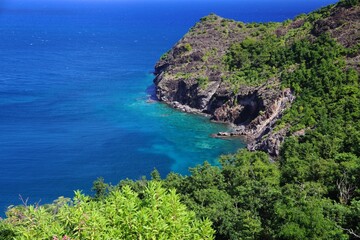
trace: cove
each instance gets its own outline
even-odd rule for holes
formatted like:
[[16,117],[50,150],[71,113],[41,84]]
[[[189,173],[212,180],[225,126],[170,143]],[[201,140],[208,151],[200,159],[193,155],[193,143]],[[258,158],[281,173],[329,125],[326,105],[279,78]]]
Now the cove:
[[188,175],[188,169],[206,160],[215,165],[220,154],[232,153],[245,145],[239,140],[224,140],[211,138],[210,134],[226,130],[227,126],[210,122],[205,118],[176,111],[161,103],[147,101],[153,77],[151,72],[156,61],[165,52],[201,17],[213,11],[225,17],[245,21],[278,21],[293,17],[298,13],[307,12],[332,1],[319,1],[315,4],[288,5],[281,1],[263,1],[255,3],[248,1],[236,3],[231,1],[209,3],[205,1],[192,2],[188,1],[148,2],[110,1],[106,3],[99,1],[6,1],[1,5],[0,26],[0,182],[0,207],[2,212],[11,204],[20,204],[19,193],[25,198],[29,197],[29,203],[51,201],[62,195],[70,197],[76,188],[89,192],[93,181],[100,176],[115,184],[123,178],[137,179],[157,168],[163,177],[171,171]]

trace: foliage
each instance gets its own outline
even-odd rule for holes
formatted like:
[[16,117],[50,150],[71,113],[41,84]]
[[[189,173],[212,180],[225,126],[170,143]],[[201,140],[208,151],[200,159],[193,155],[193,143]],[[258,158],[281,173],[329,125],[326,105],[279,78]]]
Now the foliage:
[[160,60],[163,60],[167,59],[168,55],[169,55],[169,51],[167,52],[165,52],[160,58]]
[[109,184],[105,183],[103,178],[101,177],[98,178],[98,179],[93,182],[92,192],[93,190],[95,193],[95,198],[98,199],[104,198],[107,194],[109,190],[110,187]]
[[184,45],[184,49],[189,52],[190,51],[192,50],[192,45],[191,47],[190,43],[187,43]]
[[337,224],[338,221],[344,219],[344,213],[347,210],[342,206],[328,199],[319,197],[319,196],[323,190],[319,184],[313,183],[308,183],[304,184],[286,185],[283,189],[283,193],[286,197],[277,202],[276,209],[277,219],[276,228],[276,238],[281,239],[292,239],[296,240],[307,239],[348,239],[348,237]]
[[179,72],[175,74],[175,78],[178,79],[188,79],[193,75],[190,73]]
[[206,89],[207,86],[209,82],[209,78],[207,77],[199,77],[195,80],[197,80],[197,82],[201,89]]
[[[265,153],[259,152],[254,153],[242,150],[236,155],[223,156],[220,160],[222,168],[205,163],[190,170],[192,175],[184,177],[174,173],[170,173],[163,181],[163,185],[167,188],[175,188],[180,195],[182,200],[189,208],[195,212],[198,218],[208,218],[212,221],[212,225],[216,230],[216,239],[261,239],[270,237],[272,232],[271,228],[271,224],[274,213],[273,212],[276,200],[280,195],[280,173],[276,164],[271,163],[269,158]],[[136,181],[120,182],[120,187],[127,185],[141,192],[144,185]]]
[[253,38],[248,38],[240,43],[233,44],[224,58],[224,61],[228,68],[232,72],[231,76],[227,80],[233,85],[238,86],[243,84],[250,85],[259,85],[277,73],[276,68],[277,59],[274,58],[275,54],[281,46],[281,42],[277,41],[275,35],[269,35],[260,41]]
[[212,22],[213,22],[217,20],[218,18],[218,16],[216,14],[212,13],[207,16],[201,18],[200,21],[203,22],[207,22],[205,21]]
[[359,5],[360,1],[358,0],[341,0],[339,3],[343,6],[347,7],[351,7],[354,6]]
[[35,206],[17,207],[12,209],[7,212],[7,219],[1,222],[0,229],[0,236],[4,236],[9,238],[15,236],[15,239],[211,239],[214,232],[210,227],[211,223],[207,220],[197,220],[194,213],[187,210],[185,206],[179,201],[179,197],[173,189],[168,191],[161,187],[160,183],[156,181],[150,181],[144,188],[142,194],[142,198],[128,186],[124,186],[121,190],[113,190],[103,199],[96,201],[78,191],[72,201],[59,205],[58,201],[53,204],[46,206]]

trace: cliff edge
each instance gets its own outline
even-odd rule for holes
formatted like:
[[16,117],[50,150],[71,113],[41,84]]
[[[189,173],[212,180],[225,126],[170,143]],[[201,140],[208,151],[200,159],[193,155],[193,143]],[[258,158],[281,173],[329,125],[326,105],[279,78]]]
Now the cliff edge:
[[293,48],[296,43],[304,40],[312,42],[322,36],[327,35],[348,49],[355,49],[346,58],[347,65],[359,70],[359,6],[344,6],[339,3],[319,10],[308,15],[301,15],[293,20],[289,20],[282,23],[255,23],[247,24],[223,18],[214,14],[204,17],[155,64],[155,76],[156,94],[159,100],[183,111],[210,115],[211,119],[215,121],[230,123],[234,126],[233,132],[215,134],[219,137],[244,136],[248,141],[248,149],[265,151],[272,156],[278,156],[280,147],[286,136],[306,133],[304,128],[295,132],[289,130],[290,124],[278,124],[285,111],[290,108],[297,95],[294,91],[294,87],[286,84],[283,78],[299,68],[299,63],[288,61],[287,50]]

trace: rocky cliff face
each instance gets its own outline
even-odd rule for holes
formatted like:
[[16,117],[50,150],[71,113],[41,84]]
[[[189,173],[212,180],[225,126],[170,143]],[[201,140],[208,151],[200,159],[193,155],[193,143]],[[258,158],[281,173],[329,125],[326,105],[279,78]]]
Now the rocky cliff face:
[[157,87],[157,95],[160,100],[170,103],[175,102],[182,104],[201,111],[210,113],[215,103],[209,105],[215,94],[220,98],[228,99],[230,92],[225,83],[221,81],[224,74],[224,66],[222,58],[232,43],[245,39],[254,29],[247,29],[244,24],[221,18],[215,15],[210,15],[202,19],[167,53],[162,57],[155,67],[155,73],[156,77],[154,81]]
[[[201,19],[175,46],[162,56],[155,67],[155,76],[156,94],[159,100],[163,101],[174,107],[187,112],[206,114],[216,121],[234,124],[234,131],[230,133],[219,133],[215,136],[224,137],[238,135],[244,136],[248,141],[248,150],[262,150],[273,156],[278,156],[280,145],[288,134],[288,126],[274,132],[274,127],[284,111],[290,107],[295,98],[291,90],[282,88],[279,75],[270,78],[260,84],[241,84],[235,87],[226,80],[231,74],[224,61],[225,56],[232,44],[241,42],[247,38],[258,38],[266,29],[266,25],[258,24],[246,24],[222,18],[213,14]],[[342,27],[348,31],[354,31],[348,26],[338,26],[335,30],[331,26],[338,23],[340,18],[338,15],[345,15],[346,9],[337,10],[325,20],[319,20],[313,23],[314,27],[309,35],[316,37],[320,32],[329,31],[342,43],[348,45],[356,43],[357,39],[344,40],[338,29]],[[279,37],[297,29],[304,29],[304,20],[300,18],[286,24],[273,24],[270,31]],[[354,18],[357,20],[349,22],[358,28],[358,18]],[[350,14],[354,15],[353,9]]]
[[249,149],[262,149],[275,156],[282,141],[283,136],[273,143],[266,140],[263,136],[271,134],[273,126],[284,110],[289,107],[294,97],[289,89],[281,90],[278,79],[269,79],[267,83],[260,86],[248,86],[244,85],[234,90],[223,79],[227,77],[226,72],[226,67],[223,62],[223,58],[230,46],[235,42],[241,41],[255,33],[257,29],[235,21],[224,19],[215,15],[210,15],[202,19],[168,52],[158,62],[155,67],[155,80],[157,97],[170,105],[183,111],[210,115],[212,120],[234,124],[234,131],[230,133],[219,133],[215,136],[222,137],[240,135],[249,140]]

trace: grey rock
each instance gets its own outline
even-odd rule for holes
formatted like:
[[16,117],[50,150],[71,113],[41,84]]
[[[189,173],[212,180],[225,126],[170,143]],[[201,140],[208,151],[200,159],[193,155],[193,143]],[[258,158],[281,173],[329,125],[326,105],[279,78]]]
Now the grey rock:
[[[282,116],[283,111],[289,107],[295,98],[289,89],[281,90],[279,79],[274,78],[259,86],[241,86],[235,91],[223,80],[228,75],[222,59],[232,43],[241,41],[251,34],[256,29],[239,29],[239,23],[219,17],[215,15],[210,15],[192,28],[155,66],[155,76],[156,94],[158,99],[181,111],[200,114],[208,114],[212,120],[219,122],[230,123],[234,125],[234,131],[227,133],[222,132],[212,135],[216,137],[244,136],[248,141],[248,148],[252,150],[262,150],[273,156],[278,156],[279,148],[284,138],[284,134],[272,133],[277,120]],[[228,34],[223,34],[225,29]],[[226,28],[222,27],[226,22]]]

